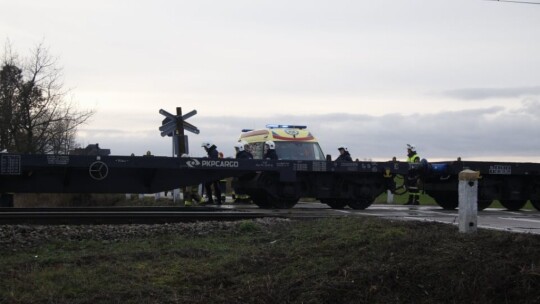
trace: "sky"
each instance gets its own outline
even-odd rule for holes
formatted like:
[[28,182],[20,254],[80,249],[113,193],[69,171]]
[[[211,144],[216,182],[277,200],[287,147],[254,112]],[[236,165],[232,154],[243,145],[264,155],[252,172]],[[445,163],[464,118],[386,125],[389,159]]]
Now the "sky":
[[81,109],[93,109],[96,113],[89,122],[79,128],[77,140],[83,146],[96,143],[117,155],[141,155],[149,151],[155,155],[170,156],[173,151],[171,137],[161,137],[158,129],[164,117],[158,113],[160,109],[173,113],[181,106],[184,113],[198,110],[188,121],[199,128],[200,135],[188,133],[190,156],[203,156],[202,142],[212,141],[227,156],[234,156],[234,146],[243,128],[257,129],[272,123],[306,125],[318,139],[325,154],[338,155],[337,146],[346,145],[354,159],[370,160],[406,159],[406,144],[416,144],[420,156],[429,160],[475,160],[540,162],[540,5],[482,0],[256,0],[140,1],[0,0],[0,44],[8,41],[14,52],[27,57],[36,45],[43,43],[62,69],[65,88],[70,90],[69,98]]

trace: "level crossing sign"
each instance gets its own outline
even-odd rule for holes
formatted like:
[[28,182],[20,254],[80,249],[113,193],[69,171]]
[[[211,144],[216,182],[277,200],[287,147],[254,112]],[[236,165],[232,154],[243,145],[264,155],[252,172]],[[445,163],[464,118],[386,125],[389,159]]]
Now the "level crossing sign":
[[176,107],[176,116],[162,109],[159,110],[159,113],[165,117],[162,122],[162,124],[159,128],[162,137],[169,136],[173,138],[173,156],[176,155],[180,156],[185,153],[189,153],[188,150],[188,139],[184,132],[184,131],[188,131],[196,134],[200,133],[199,129],[195,126],[185,121],[189,118],[197,114],[197,110],[193,110],[186,114],[182,115],[182,111],[181,107]]
[[175,131],[181,131],[176,128],[180,125],[183,130],[191,132],[195,134],[199,134],[200,130],[195,126],[185,121],[187,119],[197,114],[197,110],[193,110],[186,114],[182,115],[174,115],[160,108],[159,113],[166,117],[163,119],[162,124],[159,128],[162,137],[167,136],[172,136],[176,133],[178,134],[184,132],[177,132]]

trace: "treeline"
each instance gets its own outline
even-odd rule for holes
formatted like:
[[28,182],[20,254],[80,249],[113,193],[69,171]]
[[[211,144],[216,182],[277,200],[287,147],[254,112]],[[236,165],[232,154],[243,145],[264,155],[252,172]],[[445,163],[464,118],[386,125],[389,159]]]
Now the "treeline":
[[81,111],[77,109],[69,99],[68,91],[63,88],[61,69],[57,67],[56,59],[50,56],[47,49],[41,44],[35,47],[29,57],[21,58],[13,52],[10,44],[6,43],[1,59],[0,68],[0,151],[35,154],[40,153],[66,154],[77,145],[75,141],[77,127],[86,122],[93,114],[92,110]]

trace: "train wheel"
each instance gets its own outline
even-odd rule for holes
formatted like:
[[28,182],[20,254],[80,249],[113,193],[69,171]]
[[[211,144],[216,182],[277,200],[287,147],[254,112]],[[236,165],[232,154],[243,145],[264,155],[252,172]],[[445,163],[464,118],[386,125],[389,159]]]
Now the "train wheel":
[[367,208],[373,203],[373,199],[369,198],[364,198],[366,199],[361,199],[353,200],[348,202],[349,207],[356,210],[363,210]]
[[320,199],[321,203],[326,204],[332,208],[333,209],[342,209],[349,204],[348,203],[348,202],[342,199]]
[[272,208],[272,204],[268,201],[267,196],[266,194],[255,194],[251,196],[253,203],[256,204],[259,208],[268,209]]
[[487,200],[478,199],[478,204],[477,202],[478,208],[478,210],[483,210],[487,208],[492,204],[493,200]]
[[442,193],[430,194],[435,200],[437,204],[441,207],[446,210],[455,210],[458,206],[458,194],[453,192],[440,192]]
[[268,196],[267,199],[271,206],[271,208],[280,209],[289,209],[293,207],[297,204],[298,200],[299,199],[283,198],[279,198],[271,196]]
[[0,194],[0,207],[14,207],[14,203],[13,194]]
[[500,202],[505,208],[511,211],[515,211],[519,210],[524,207],[525,203],[526,205],[526,200],[502,200],[501,198]]
[[540,211],[540,200],[531,200],[531,203],[536,210]]

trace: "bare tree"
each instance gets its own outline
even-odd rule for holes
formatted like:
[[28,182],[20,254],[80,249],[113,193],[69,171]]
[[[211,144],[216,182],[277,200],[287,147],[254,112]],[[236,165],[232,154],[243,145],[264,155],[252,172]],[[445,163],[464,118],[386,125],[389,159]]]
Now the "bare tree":
[[17,97],[20,89],[19,85],[22,81],[22,70],[18,68],[15,64],[16,59],[12,52],[9,42],[6,42],[5,48],[2,60],[2,68],[0,71],[0,150],[11,149],[14,145],[13,141],[14,139],[11,132],[15,123],[14,119],[14,115]]
[[71,102],[66,100],[68,92],[63,89],[61,69],[57,68],[56,60],[49,55],[46,48],[38,44],[31,55],[22,65],[13,54],[10,47],[6,47],[0,72],[0,125],[2,129],[0,133],[0,148],[22,153],[45,153],[66,154],[74,146],[77,127],[84,123],[95,113],[91,110],[81,111],[76,109]]

